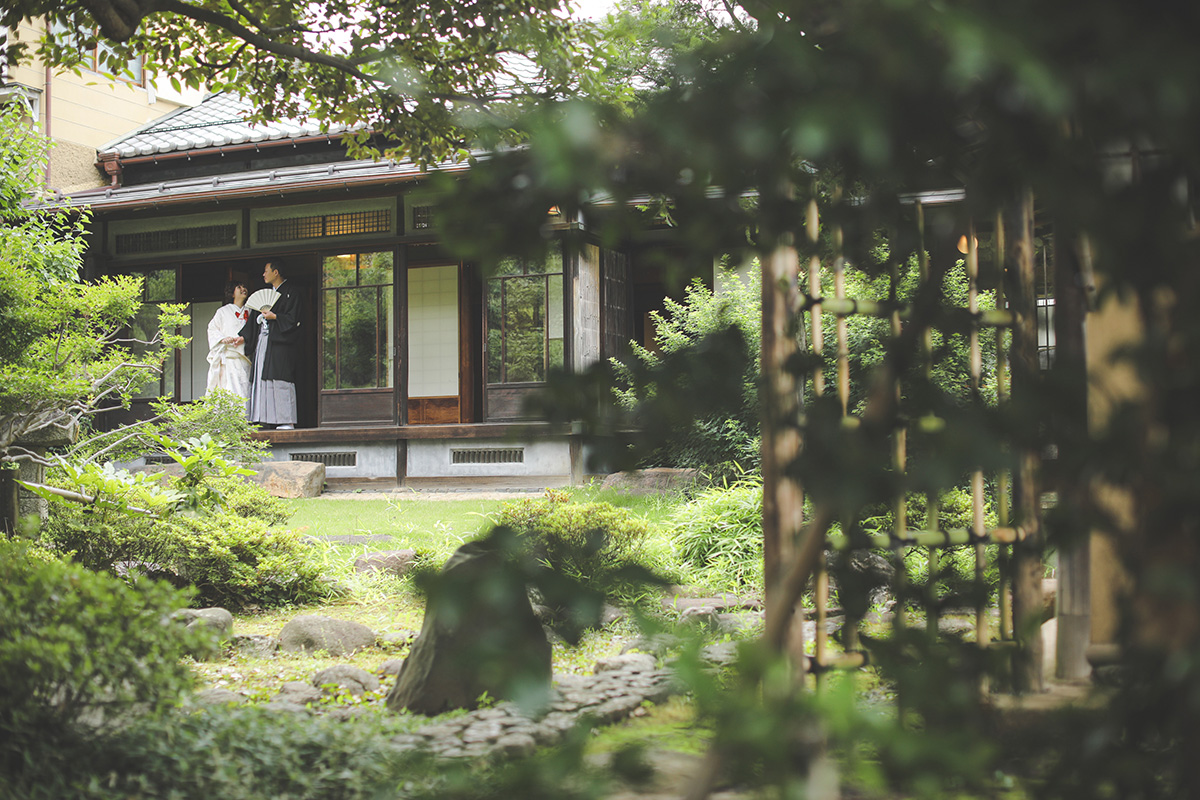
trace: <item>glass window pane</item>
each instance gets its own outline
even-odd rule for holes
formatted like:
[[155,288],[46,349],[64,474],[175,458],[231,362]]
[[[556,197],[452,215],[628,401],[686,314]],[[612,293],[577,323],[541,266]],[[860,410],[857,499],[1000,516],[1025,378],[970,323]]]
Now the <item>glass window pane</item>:
[[323,261],[323,286],[329,287],[355,286],[357,257],[353,254],[326,257]]
[[[147,384],[134,396],[138,398],[155,398],[173,394],[174,382],[174,350],[163,364],[163,372],[160,376],[147,373]],[[159,309],[157,305],[148,303],[142,305],[130,325],[130,338],[145,342],[151,340],[158,331]],[[130,344],[130,349],[137,353],[145,352],[146,346],[135,343]]]
[[494,274],[497,276],[506,276],[523,274],[524,270],[522,262],[518,259],[512,257],[503,259],[497,263]]
[[176,276],[175,269],[154,270],[147,272],[145,276],[144,293],[144,300],[149,303],[162,302],[175,302],[176,296],[175,280]]
[[337,342],[337,291],[325,291],[323,303],[322,353],[323,373],[323,389],[330,390],[337,388],[336,368]]
[[339,294],[338,357],[339,388],[366,388],[376,386],[377,349],[379,338],[378,329],[378,289],[374,288],[342,289]]
[[544,258],[536,262],[530,262],[527,271],[532,274],[540,274],[563,273],[563,262],[561,244],[555,243],[550,247],[549,251]]
[[543,381],[545,377],[546,320],[545,315],[546,290],[545,279],[540,277],[512,278],[503,281],[505,298],[503,318],[504,342],[504,381],[509,383]]
[[486,302],[487,306],[487,383],[499,383],[503,381],[502,358],[502,332],[501,321],[503,280],[488,281]]
[[392,291],[390,286],[380,289],[380,301],[383,310],[382,317],[385,323],[378,326],[378,352],[382,358],[382,373],[379,377],[379,387],[393,387],[394,366],[393,349],[391,345],[391,333],[394,329],[394,308]]
[[391,251],[366,253],[358,255],[359,262],[358,284],[363,286],[370,285],[383,285],[392,283],[393,255]]
[[564,312],[563,275],[551,275],[547,277],[548,289],[548,315],[547,325],[548,347],[548,367],[562,367],[564,362],[563,358],[564,348]]

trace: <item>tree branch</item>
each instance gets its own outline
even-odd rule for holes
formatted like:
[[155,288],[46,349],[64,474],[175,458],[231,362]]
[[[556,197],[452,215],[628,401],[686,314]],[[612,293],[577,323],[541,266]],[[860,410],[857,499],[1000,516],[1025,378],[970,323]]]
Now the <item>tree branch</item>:
[[378,84],[378,78],[363,72],[347,59],[313,51],[305,47],[276,41],[253,30],[233,19],[205,8],[189,5],[178,0],[159,0],[155,10],[172,13],[199,22],[218,27],[263,51],[306,63],[330,67],[371,84]]

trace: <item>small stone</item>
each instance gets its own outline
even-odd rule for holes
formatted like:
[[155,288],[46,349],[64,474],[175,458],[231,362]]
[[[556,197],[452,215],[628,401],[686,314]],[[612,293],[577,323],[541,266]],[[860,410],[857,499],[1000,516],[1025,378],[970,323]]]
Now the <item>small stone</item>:
[[404,663],[404,659],[391,659],[384,662],[377,668],[376,672],[381,675],[390,676],[398,675],[403,667]]
[[277,650],[279,645],[278,640],[272,636],[257,634],[235,634],[232,639],[231,646],[234,651],[240,654],[253,657],[266,657],[273,656]]
[[654,656],[643,653],[627,653],[620,655],[599,659],[593,668],[596,674],[621,670],[622,671],[638,672],[647,671],[655,669],[657,662]]
[[380,681],[373,674],[357,666],[343,664],[332,666],[315,673],[311,681],[312,685],[319,689],[332,685],[346,690],[356,696],[368,692],[374,692],[380,690]]
[[537,743],[532,735],[518,732],[508,734],[498,739],[495,743],[497,750],[504,755],[510,757],[517,757],[529,755],[536,749]]

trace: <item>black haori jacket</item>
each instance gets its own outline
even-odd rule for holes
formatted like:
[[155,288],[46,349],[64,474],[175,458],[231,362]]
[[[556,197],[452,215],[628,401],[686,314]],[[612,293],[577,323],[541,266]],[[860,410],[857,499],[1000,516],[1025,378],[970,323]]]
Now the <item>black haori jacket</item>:
[[[263,380],[275,380],[296,383],[300,362],[299,346],[300,338],[301,294],[299,288],[286,279],[277,289],[280,295],[271,309],[276,315],[276,319],[267,321],[269,334],[262,374]],[[259,318],[261,313],[253,310],[239,334],[245,338],[245,354],[253,360],[258,360]]]

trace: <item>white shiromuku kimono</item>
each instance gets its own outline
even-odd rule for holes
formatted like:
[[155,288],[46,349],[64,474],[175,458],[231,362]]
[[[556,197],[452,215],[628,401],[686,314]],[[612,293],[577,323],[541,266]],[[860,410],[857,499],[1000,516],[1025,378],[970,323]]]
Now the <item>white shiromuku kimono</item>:
[[209,349],[207,360],[209,364],[206,394],[218,388],[232,392],[248,400],[250,395],[250,377],[251,363],[244,353],[244,345],[234,345],[221,342],[225,338],[238,336],[248,316],[248,310],[229,303],[218,309],[209,324],[207,330]]

